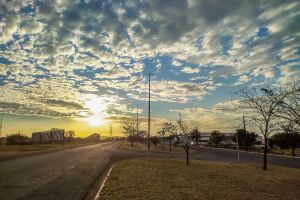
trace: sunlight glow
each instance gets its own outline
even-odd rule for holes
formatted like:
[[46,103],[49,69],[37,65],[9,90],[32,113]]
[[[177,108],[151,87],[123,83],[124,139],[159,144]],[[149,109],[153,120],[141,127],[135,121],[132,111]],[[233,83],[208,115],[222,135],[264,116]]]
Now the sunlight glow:
[[103,99],[95,95],[90,95],[86,101],[85,102],[85,108],[87,108],[89,113],[85,118],[84,116],[84,121],[86,121],[92,126],[100,126],[105,124],[106,122],[105,118],[107,114],[106,112],[107,108],[107,102]]

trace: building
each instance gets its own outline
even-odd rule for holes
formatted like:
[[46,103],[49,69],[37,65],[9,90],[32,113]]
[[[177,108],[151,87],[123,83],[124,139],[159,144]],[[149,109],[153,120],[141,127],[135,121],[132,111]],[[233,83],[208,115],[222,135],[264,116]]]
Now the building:
[[0,144],[7,144],[7,137],[1,137],[0,140]]
[[36,132],[32,133],[32,142],[35,143],[47,143],[58,142],[62,142],[64,141],[64,137],[65,131],[64,129],[52,129],[48,131]]

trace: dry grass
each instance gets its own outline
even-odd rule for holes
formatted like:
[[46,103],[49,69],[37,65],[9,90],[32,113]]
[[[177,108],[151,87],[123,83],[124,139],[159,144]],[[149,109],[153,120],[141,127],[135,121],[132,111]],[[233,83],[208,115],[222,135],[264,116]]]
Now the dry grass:
[[236,164],[220,162],[204,161],[198,161],[192,160],[191,165],[186,166],[184,160],[146,159],[132,159],[122,161],[115,164],[111,173],[100,195],[102,200],[122,200],[126,199],[135,200],[166,200],[170,199],[175,200],[207,200],[205,199],[228,200],[232,199],[241,200],[250,200],[254,199],[263,200],[280,199],[284,200],[293,199],[299,199],[300,195],[300,170],[296,169],[280,167],[270,166],[268,171],[263,171],[260,166],[252,164]]
[[0,145],[0,160],[5,159],[12,158],[16,157],[36,154],[40,153],[44,153],[54,151],[71,148],[74,148],[82,146],[89,145],[89,143],[67,143],[65,144],[45,144],[37,145],[39,144],[33,145]]
[[[157,145],[155,149],[155,146],[152,144],[151,143],[150,151],[158,152],[176,153],[183,153],[186,151],[181,147],[176,147],[172,146],[171,151],[172,152],[170,152],[169,143],[165,143],[164,148],[164,150],[162,144]],[[131,143],[129,141],[125,141],[120,148],[124,150],[129,150],[144,151],[148,151],[148,148],[147,143],[142,144],[138,143],[134,143],[134,147],[132,149]],[[192,152],[192,150],[189,151]]]

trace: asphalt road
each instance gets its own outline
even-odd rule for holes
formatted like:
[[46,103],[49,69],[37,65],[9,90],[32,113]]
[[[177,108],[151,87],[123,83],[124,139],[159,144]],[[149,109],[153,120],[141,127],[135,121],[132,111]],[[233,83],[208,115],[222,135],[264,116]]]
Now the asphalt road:
[[112,154],[112,151],[118,147],[120,143],[114,142],[109,143],[105,143],[64,150],[32,156],[3,161],[0,161],[0,200],[28,199],[33,200],[47,199],[48,200],[58,200],[73,199],[71,200],[83,199],[92,186],[95,181],[102,173],[106,168]]
[[[51,200],[66,200],[70,199],[75,200],[84,199],[86,195],[90,190],[95,182],[107,168],[110,164],[120,160],[132,158],[146,157],[167,158],[185,159],[185,153],[163,153],[157,152],[121,150],[117,147],[121,144],[114,141],[110,143],[105,143],[64,150],[9,160],[4,161],[0,161],[0,200],[28,199],[33,200],[38,200],[42,199]],[[194,151],[190,153],[190,159],[222,161],[229,162],[237,162],[237,151],[200,147],[193,147]],[[300,169],[300,158],[284,157],[282,156],[268,155],[268,163],[272,165],[278,165],[291,167]],[[240,162],[262,163],[263,155],[258,153],[240,152]]]
[[[237,152],[234,150],[219,149],[215,148],[203,147],[191,147],[196,151],[190,152],[190,159],[203,160],[219,161],[230,162],[237,162]],[[168,158],[185,159],[185,153],[166,153],[152,152],[143,151],[145,152],[131,151],[115,150],[112,157],[113,161],[116,161],[124,159],[133,158],[145,157]],[[268,155],[268,165],[276,165],[289,167],[296,168],[300,168],[300,158],[289,157],[276,155]],[[263,160],[263,154],[259,153],[240,151],[240,162],[249,163],[253,163],[262,164]]]

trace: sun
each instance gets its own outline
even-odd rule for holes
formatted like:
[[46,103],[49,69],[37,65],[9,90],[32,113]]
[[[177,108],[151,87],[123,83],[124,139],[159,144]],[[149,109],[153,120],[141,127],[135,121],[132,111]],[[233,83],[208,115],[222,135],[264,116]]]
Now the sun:
[[88,98],[85,102],[85,107],[88,111],[89,114],[85,117],[84,116],[84,121],[86,121],[92,126],[100,126],[105,124],[106,122],[105,118],[107,114],[106,112],[107,108],[107,102],[105,101],[101,98],[95,95],[92,95],[88,97]]
[[102,116],[90,116],[92,117],[85,118],[85,122],[86,121],[90,124],[88,125],[95,126],[100,126],[105,124],[105,121]]

